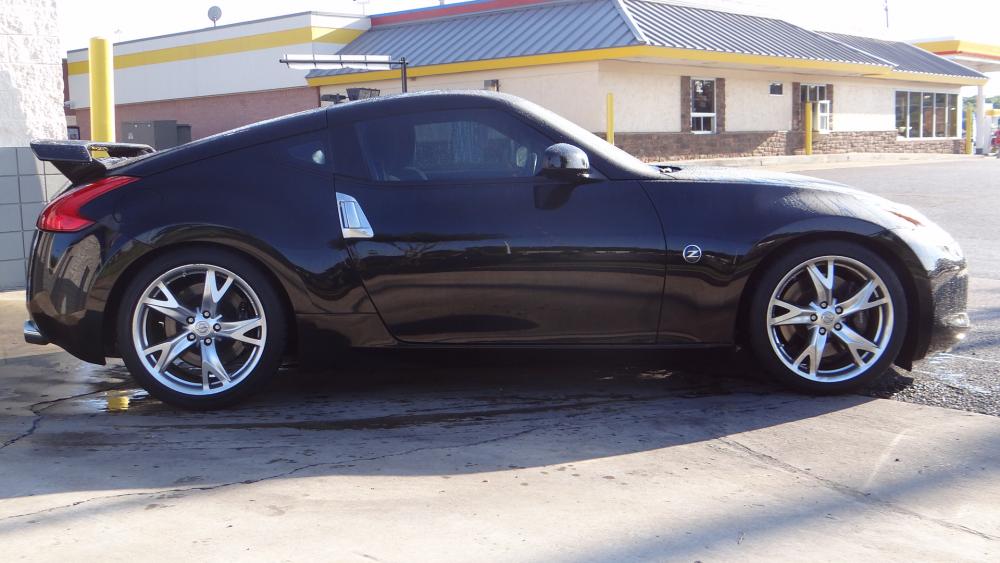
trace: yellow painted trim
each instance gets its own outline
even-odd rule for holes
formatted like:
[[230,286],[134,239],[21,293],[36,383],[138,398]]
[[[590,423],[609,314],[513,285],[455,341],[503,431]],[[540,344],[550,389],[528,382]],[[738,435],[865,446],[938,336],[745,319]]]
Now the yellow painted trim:
[[985,55],[989,57],[1000,57],[1000,45],[989,44],[960,40],[947,40],[943,41],[936,41],[917,43],[915,45],[925,50],[936,53],[958,53],[970,55]]
[[[304,27],[232,38],[119,55],[114,57],[114,68],[118,69],[237,53],[291,45],[318,42],[322,43],[347,44],[364,32],[364,30],[344,28]],[[74,75],[87,73],[88,60],[68,62],[68,74]]]
[[903,71],[888,70],[886,73],[875,73],[865,74],[865,77],[920,82],[928,82],[952,85],[980,85],[988,83],[988,78],[980,78],[933,74]]
[[[912,77],[934,76],[933,81],[950,84],[980,83],[979,79],[972,79],[908,73],[904,77],[888,68],[875,65],[732,53],[650,46],[632,46],[540,55],[536,55],[411,67],[407,70],[410,77],[429,76],[553,64],[583,62],[628,58],[653,58],[686,61],[698,61],[742,65],[776,67],[784,69],[829,71],[891,79],[920,80]],[[398,78],[398,71],[372,71],[311,78],[307,80],[308,86],[325,86],[394,79]]]

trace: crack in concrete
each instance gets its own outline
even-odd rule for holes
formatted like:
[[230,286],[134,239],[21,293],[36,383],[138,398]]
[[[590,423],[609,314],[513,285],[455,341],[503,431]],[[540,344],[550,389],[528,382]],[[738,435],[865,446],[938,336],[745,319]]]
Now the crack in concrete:
[[996,536],[962,525],[931,517],[897,505],[892,502],[876,496],[872,493],[866,493],[844,484],[815,474],[783,461],[775,457],[756,450],[736,440],[730,438],[720,437],[714,441],[724,444],[738,453],[747,455],[768,465],[798,476],[803,476],[817,482],[827,488],[861,503],[878,507],[902,515],[933,523],[949,529],[974,535],[989,541],[999,541],[1000,537]]
[[0,450],[4,449],[34,434],[40,425],[44,416],[43,412],[59,403],[122,388],[121,386],[114,386],[97,390],[55,399],[37,402],[28,406],[29,410],[34,416],[30,426],[26,431],[6,441],[0,446]]
[[389,458],[406,456],[426,451],[473,447],[520,437],[538,430],[542,427],[532,427],[525,430],[473,442],[443,446],[424,446],[407,450],[369,457],[356,457],[338,461],[322,462],[303,465],[289,470],[257,478],[228,482],[205,486],[166,489],[93,497],[58,506],[51,507],[37,511],[8,516],[0,518],[0,522],[34,516],[72,508],[93,502],[132,497],[139,498],[174,493],[202,492],[243,485],[250,485],[281,478],[287,477],[300,472],[319,467],[339,468],[351,464],[384,460]]

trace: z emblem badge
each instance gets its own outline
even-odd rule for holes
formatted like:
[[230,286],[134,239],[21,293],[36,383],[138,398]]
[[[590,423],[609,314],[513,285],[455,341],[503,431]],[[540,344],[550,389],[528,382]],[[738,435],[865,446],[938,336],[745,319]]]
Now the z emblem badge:
[[700,261],[702,257],[702,250],[699,246],[695,245],[688,245],[683,249],[682,254],[685,261],[689,263],[696,263]]

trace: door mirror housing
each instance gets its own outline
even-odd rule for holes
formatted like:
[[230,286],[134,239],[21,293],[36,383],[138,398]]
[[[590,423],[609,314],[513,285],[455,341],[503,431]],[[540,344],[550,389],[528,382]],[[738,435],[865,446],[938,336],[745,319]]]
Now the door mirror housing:
[[545,150],[542,168],[542,173],[548,176],[565,178],[570,177],[587,177],[590,172],[589,158],[583,150],[573,145],[565,143],[556,143]]

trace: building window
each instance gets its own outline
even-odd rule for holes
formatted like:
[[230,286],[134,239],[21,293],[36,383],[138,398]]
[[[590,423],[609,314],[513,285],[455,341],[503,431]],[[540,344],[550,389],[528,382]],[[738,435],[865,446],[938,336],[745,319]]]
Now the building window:
[[716,108],[715,79],[691,79],[691,132],[696,133],[714,133],[716,129]]
[[67,138],[70,140],[80,140],[81,136],[80,130],[79,126],[68,126],[67,131]]
[[815,102],[814,124],[814,129],[820,132],[829,132],[831,129],[831,102],[828,96],[827,85],[806,84],[802,84],[800,91],[800,98],[803,103]]
[[783,83],[779,82],[771,82],[769,89],[769,94],[773,96],[783,96]]
[[898,136],[905,138],[942,138],[958,136],[958,94],[897,91],[895,95],[895,108],[896,128]]

